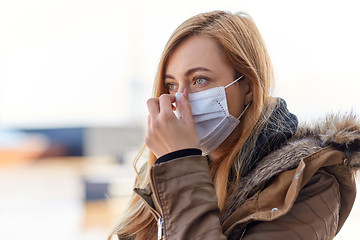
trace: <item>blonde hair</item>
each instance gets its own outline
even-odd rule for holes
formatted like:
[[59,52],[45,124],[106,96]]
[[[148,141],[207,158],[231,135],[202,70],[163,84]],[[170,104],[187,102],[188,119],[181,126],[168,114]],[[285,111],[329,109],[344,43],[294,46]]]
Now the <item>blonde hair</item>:
[[[241,74],[249,80],[253,93],[253,100],[251,105],[243,116],[240,125],[240,137],[235,145],[223,152],[222,156],[214,160],[210,165],[210,171],[212,175],[217,196],[220,210],[225,209],[227,197],[233,186],[229,180],[229,174],[232,168],[236,170],[235,179],[239,178],[248,172],[249,160],[246,156],[250,156],[258,135],[266,122],[273,108],[273,101],[271,96],[273,88],[273,71],[271,62],[263,40],[254,22],[248,14],[241,12],[235,14],[224,11],[214,11],[197,15],[187,20],[174,31],[164,49],[158,67],[153,92],[154,97],[158,97],[162,94],[167,93],[164,83],[164,72],[169,58],[176,47],[184,40],[192,36],[197,35],[209,37],[215,41],[222,51],[227,62],[232,66],[236,73]],[[134,194],[131,200],[130,205],[118,225],[114,228],[113,232],[126,239],[156,239],[156,221],[138,195]],[[155,156],[150,152],[148,163],[140,171],[134,187],[145,187],[150,181],[149,173],[156,160]],[[242,147],[247,140],[246,149]]]

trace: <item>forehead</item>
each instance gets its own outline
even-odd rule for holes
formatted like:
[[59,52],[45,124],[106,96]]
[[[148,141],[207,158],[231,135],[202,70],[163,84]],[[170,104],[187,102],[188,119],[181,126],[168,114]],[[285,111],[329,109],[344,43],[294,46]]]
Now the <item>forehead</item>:
[[179,71],[185,71],[190,68],[202,66],[208,68],[215,68],[220,65],[228,65],[225,60],[224,55],[221,50],[217,43],[211,38],[203,36],[193,36],[186,39],[177,46],[168,59],[167,64],[165,68],[165,72],[171,74],[171,73],[175,74]]

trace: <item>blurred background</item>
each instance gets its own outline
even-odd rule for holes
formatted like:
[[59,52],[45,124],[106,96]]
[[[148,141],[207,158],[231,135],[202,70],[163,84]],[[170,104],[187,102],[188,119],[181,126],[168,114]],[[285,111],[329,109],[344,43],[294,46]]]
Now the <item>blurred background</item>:
[[[14,0],[10,1],[0,0],[0,227],[2,238],[11,240],[22,239],[25,235],[27,239],[80,240],[105,239],[126,205],[132,190],[135,174],[132,165],[132,161],[142,146],[146,129],[146,101],[151,95],[153,79],[162,50],[172,31],[187,18],[199,13],[213,10],[246,11],[253,17],[267,45],[275,67],[277,85],[276,94],[287,101],[289,109],[303,121],[311,121],[328,113],[353,110],[360,113],[359,77],[360,35],[358,30],[360,21],[358,1],[305,0],[300,2],[280,0],[194,1],[136,0],[132,1],[114,0]],[[360,223],[360,204],[357,200],[353,211],[344,227],[335,239],[355,239],[354,231]]]

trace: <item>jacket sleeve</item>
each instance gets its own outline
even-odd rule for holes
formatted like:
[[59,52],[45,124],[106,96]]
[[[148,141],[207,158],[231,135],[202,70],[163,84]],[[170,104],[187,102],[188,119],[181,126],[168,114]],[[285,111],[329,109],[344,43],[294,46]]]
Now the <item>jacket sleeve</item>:
[[317,172],[301,190],[291,210],[285,215],[279,218],[269,222],[256,222],[252,228],[250,224],[244,235],[243,240],[258,240],[289,239],[296,240],[327,239],[333,239],[336,232],[339,215],[340,201],[340,196],[338,183],[334,176],[330,175],[325,172]]
[[189,156],[158,164],[153,166],[151,170],[151,187],[153,192],[152,197],[155,204],[155,208],[159,211],[162,217],[162,232],[164,239],[169,240],[173,239],[194,240],[206,239],[209,240],[224,240],[227,238],[223,235],[219,217],[219,212],[218,203],[208,166],[207,158],[203,156]]

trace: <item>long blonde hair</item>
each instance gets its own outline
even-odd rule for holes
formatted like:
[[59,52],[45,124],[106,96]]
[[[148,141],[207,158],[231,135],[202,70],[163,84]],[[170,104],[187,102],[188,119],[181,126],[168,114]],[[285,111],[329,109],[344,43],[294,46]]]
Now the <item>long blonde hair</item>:
[[[271,95],[273,88],[273,71],[271,62],[263,40],[254,22],[248,14],[241,12],[235,14],[224,11],[215,11],[197,15],[187,20],[174,31],[164,49],[158,67],[153,92],[153,97],[158,97],[162,94],[167,93],[164,83],[164,72],[169,58],[173,51],[183,40],[195,35],[210,37],[216,42],[222,51],[226,60],[233,68],[235,72],[240,73],[249,80],[253,93],[253,100],[251,105],[245,113],[239,126],[241,132],[237,143],[212,162],[210,166],[210,171],[212,175],[217,196],[220,210],[224,209],[228,195],[232,188],[229,178],[229,174],[232,168],[236,170],[235,178],[239,178],[247,172],[248,160],[247,156],[251,155],[252,148],[255,144],[256,137],[266,122],[272,110],[273,102]],[[123,217],[113,231],[121,237],[127,239],[156,239],[156,221],[138,195],[134,194],[128,208]],[[148,163],[141,169],[135,184],[136,187],[145,187],[150,181],[149,170],[155,164],[156,157],[150,151]],[[247,148],[243,149],[244,144],[247,140]],[[239,156],[240,150],[242,154]]]

